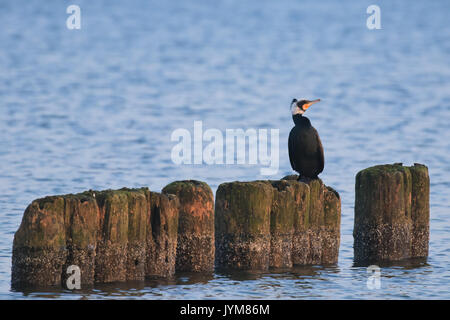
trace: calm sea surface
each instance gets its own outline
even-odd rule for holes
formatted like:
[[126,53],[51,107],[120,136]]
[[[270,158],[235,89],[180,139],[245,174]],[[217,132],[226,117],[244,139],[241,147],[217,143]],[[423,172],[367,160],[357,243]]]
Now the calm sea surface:
[[[0,5],[0,299],[40,298],[89,299],[127,298],[170,299],[236,298],[412,299],[450,298],[450,155],[450,29],[449,25],[450,1],[374,1],[381,7],[381,30],[368,30],[366,9],[373,1],[84,1],[75,1],[81,8],[81,30],[67,30],[66,25],[66,8],[72,1],[33,1],[1,0]],[[311,107],[307,114],[321,136],[325,151],[326,163],[322,178],[326,184],[335,187],[342,197],[342,225],[339,263],[332,267],[305,267],[259,274],[237,273],[217,273],[206,275],[181,274],[169,280],[99,286],[79,292],[41,290],[30,292],[10,291],[12,241],[26,207],[32,200],[46,195],[72,193],[93,189],[149,186],[151,190],[158,191],[172,180],[195,179],[206,181],[215,191],[219,183],[236,180],[277,179],[290,172],[286,139],[293,124],[288,106],[293,97],[321,98],[322,102]],[[431,228],[430,255],[427,261],[413,261],[381,268],[381,290],[369,290],[366,285],[368,275],[365,268],[353,267],[354,176],[358,171],[372,165],[394,162],[423,163],[429,167],[431,180]],[[171,160],[171,133],[179,127],[192,131],[195,120],[202,120],[204,129],[280,129],[280,167],[277,176],[261,177],[259,165],[175,165]]]

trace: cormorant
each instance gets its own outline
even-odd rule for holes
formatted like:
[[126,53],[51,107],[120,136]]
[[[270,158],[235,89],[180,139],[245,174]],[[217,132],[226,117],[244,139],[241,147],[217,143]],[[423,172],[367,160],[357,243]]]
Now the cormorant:
[[313,104],[320,101],[320,99],[312,100],[301,100],[293,99],[291,105],[292,117],[295,125],[290,132],[288,143],[290,163],[293,169],[299,173],[299,180],[304,177],[312,179],[317,179],[319,174],[323,171],[324,165],[324,156],[322,144],[318,133],[314,127],[312,127],[310,120],[306,117],[303,116],[304,112]]

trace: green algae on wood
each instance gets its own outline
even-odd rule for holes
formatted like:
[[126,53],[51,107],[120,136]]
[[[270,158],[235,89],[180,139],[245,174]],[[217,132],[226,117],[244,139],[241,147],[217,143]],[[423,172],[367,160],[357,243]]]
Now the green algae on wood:
[[146,238],[148,227],[149,206],[147,200],[149,191],[146,187],[141,189],[138,189],[133,192],[127,193],[128,203],[128,233],[126,271],[127,280],[145,280],[146,247]]
[[324,225],[321,231],[322,250],[321,263],[324,264],[332,264],[337,263],[340,243],[340,232],[341,210],[341,203],[339,195],[332,187],[326,187],[324,198]]
[[[152,260],[147,258],[148,235],[153,236],[151,226],[151,201],[156,199],[151,197],[148,188],[132,189],[124,188],[119,190],[87,191],[82,193],[48,197],[33,201],[25,211],[21,225],[15,235],[13,246],[12,269],[12,276],[11,280],[13,287],[28,286],[64,286],[68,276],[66,272],[68,266],[76,265],[81,269],[81,285],[91,285],[95,282],[108,282],[132,280],[143,280],[149,271],[148,276],[170,276],[174,273],[176,242],[178,219],[178,202],[171,197],[170,205],[162,205],[159,215],[163,217],[162,234],[168,233],[169,237],[160,237],[151,243],[159,241],[163,244],[160,249],[169,251],[168,255],[160,251],[157,256],[164,258]],[[147,269],[149,259],[152,263],[161,262],[159,266]]]
[[314,179],[307,183],[309,185],[310,193],[310,203],[309,220],[309,224],[310,228],[318,228],[324,225],[324,199],[325,187],[320,179]]
[[310,212],[310,189],[308,185],[302,182],[295,181],[291,183],[293,190],[295,204],[294,221],[294,228],[292,248],[292,253],[291,253],[293,265],[303,265],[310,264],[310,237],[309,232],[310,224],[309,220]]
[[[361,171],[356,175],[355,192],[355,209],[354,244],[355,262],[372,263],[379,261],[395,261],[407,258],[422,256],[428,247],[428,229],[429,205],[428,201],[429,193],[429,179],[426,167],[421,165],[407,167],[400,164],[390,164],[371,167]],[[415,226],[424,231],[422,232],[414,232]],[[418,234],[423,234],[422,239],[418,240]],[[425,218],[419,220],[417,216]]]
[[96,269],[95,273],[96,277],[95,281],[105,283],[119,281],[126,281],[127,265],[128,225],[128,197],[126,192],[118,190],[119,191],[106,190],[108,191],[97,192],[96,197],[98,200],[101,220],[102,224],[97,246]]
[[413,235],[411,253],[413,257],[428,257],[429,235],[429,230],[430,208],[429,204],[430,190],[430,181],[427,167],[417,163],[410,167],[412,178],[412,197],[411,202],[412,208],[411,215],[413,227]]
[[220,185],[216,194],[216,265],[219,267],[245,269],[266,269],[270,267],[288,267],[292,265],[319,264],[336,263],[339,249],[340,200],[336,191],[327,189],[319,179],[306,182],[296,181],[298,176],[288,176],[279,181],[230,182]]
[[[298,265],[329,264],[333,264],[337,263],[338,259],[340,240],[340,228],[341,206],[339,194],[332,188],[324,185],[321,179],[304,179],[296,182],[298,186],[297,196],[298,216],[300,218],[295,221],[296,226],[293,239],[293,264]],[[293,175],[282,178],[289,180],[297,180],[298,176]]]
[[[99,224],[98,206],[94,196],[76,195],[64,196],[65,202],[65,208],[64,213],[65,217],[66,237],[67,258],[63,270],[67,270],[68,266],[75,265],[79,266],[82,271],[81,276],[81,285],[92,284],[95,278],[95,266],[96,248]],[[62,276],[63,283],[69,275],[63,271]]]
[[150,192],[148,188],[95,191],[43,198],[32,202],[25,212],[21,225],[15,236],[13,248],[12,285],[62,285],[67,277],[66,268],[73,264],[80,267],[83,285],[99,282],[110,282],[132,280],[142,280],[146,277],[170,277],[177,271],[213,271],[215,258],[216,266],[243,269],[266,270],[270,267],[289,267],[294,264],[334,263],[337,259],[340,213],[340,202],[336,193],[324,187],[321,181],[305,183],[291,180],[239,182],[226,183],[219,186],[215,208],[212,191],[207,184],[193,180],[174,182],[165,187],[162,193]]
[[176,264],[176,271],[207,272],[212,272],[214,268],[214,262],[215,248],[214,243],[215,239],[214,220],[214,198],[211,188],[204,182],[193,180],[185,180],[183,181],[175,181],[163,188],[162,193],[176,195],[179,200],[178,234]]
[[26,209],[20,226],[14,237],[14,244],[17,246],[47,248],[60,248],[65,246],[64,207],[64,198],[57,196],[34,200]]
[[26,209],[20,226],[14,237],[13,246],[11,282],[12,286],[56,286],[61,284],[61,278],[63,266],[66,260],[67,252],[65,249],[66,242],[64,220],[64,198],[57,196],[35,200]]
[[215,214],[216,238],[216,265],[220,267],[240,269],[265,270],[269,268],[270,244],[270,216],[273,192],[271,185],[266,182],[255,181],[253,182],[238,182],[226,183],[219,185],[216,195]]
[[281,268],[290,267],[293,265],[291,256],[294,230],[295,208],[295,194],[290,182],[283,180],[278,181],[271,181],[273,189],[273,194],[270,217],[270,223],[271,241],[270,260],[269,265],[270,267]]
[[169,277],[174,275],[175,271],[176,256],[179,207],[179,201],[177,197],[173,195],[167,195],[155,192],[151,192],[149,196],[150,210],[150,214],[148,224],[146,244],[147,244],[147,252],[145,268],[145,273],[147,277]]

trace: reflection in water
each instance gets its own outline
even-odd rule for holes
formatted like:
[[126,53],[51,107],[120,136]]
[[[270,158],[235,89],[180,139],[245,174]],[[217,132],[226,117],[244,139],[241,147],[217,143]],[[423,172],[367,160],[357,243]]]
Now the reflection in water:
[[[239,287],[240,293],[252,294],[252,298],[264,298],[261,294],[267,291],[275,292],[282,289],[284,281],[292,282],[294,290],[312,288],[312,281],[320,280],[325,281],[332,274],[339,274],[340,270],[335,266],[294,266],[293,268],[273,269],[266,271],[217,270],[213,273],[181,272],[170,278],[155,278],[142,281],[133,281],[104,284],[97,284],[91,287],[85,287],[79,290],[62,290],[58,288],[26,288],[18,289],[14,291],[22,293],[23,297],[36,298],[92,299],[105,298],[115,298],[120,297],[129,299],[137,297],[167,298],[167,291],[185,290],[191,293],[185,299],[199,299],[198,293],[194,290],[210,290],[200,288],[214,288],[227,284],[221,289],[225,291],[228,286]],[[257,285],[257,292],[246,288],[247,284],[252,282]],[[297,297],[288,295],[284,298],[293,298]],[[209,292],[204,292],[206,298]],[[216,296],[210,293],[210,297]]]
[[356,267],[366,267],[370,265],[376,265],[383,268],[393,267],[397,267],[402,268],[407,270],[412,269],[420,268],[428,266],[427,259],[426,257],[422,258],[410,258],[404,259],[397,261],[382,261],[384,260],[378,261],[354,261],[353,266]]
[[213,279],[214,279],[214,273],[212,272],[204,272],[200,273],[190,272],[181,272],[176,274],[176,284],[183,284],[187,285],[196,284],[205,284],[209,281]]
[[[356,282],[360,288],[365,288],[367,279],[367,268],[354,266],[346,269],[336,266],[295,266],[289,269],[271,269],[267,271],[252,271],[218,270],[214,273],[198,273],[188,272],[178,273],[174,277],[162,279],[147,279],[143,281],[132,281],[116,283],[100,284],[72,291],[53,288],[16,289],[15,292],[21,293],[23,298],[70,299],[105,299],[120,298],[131,299],[135,298],[160,299],[172,299],[178,297],[185,299],[220,298],[226,299],[247,298],[260,299],[269,296],[273,298],[293,299],[306,298],[311,299],[323,297],[324,292],[332,293],[336,290],[350,287]],[[400,277],[410,277],[410,271],[415,271],[414,273],[419,279],[428,272],[426,261],[422,259],[410,259],[398,263],[380,264],[382,272],[382,279],[396,279]],[[312,295],[311,290],[315,291],[318,287],[324,290],[321,294]],[[377,292],[367,292],[361,296],[373,297]],[[334,297],[335,298],[349,298],[350,296]],[[400,298],[405,296],[397,295],[392,298]],[[423,269],[419,273],[414,269]],[[418,281],[411,279],[411,284]]]

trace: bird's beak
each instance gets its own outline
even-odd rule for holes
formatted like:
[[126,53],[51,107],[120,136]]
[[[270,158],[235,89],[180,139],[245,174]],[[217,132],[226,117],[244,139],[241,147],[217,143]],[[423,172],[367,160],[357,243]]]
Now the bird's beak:
[[317,100],[307,101],[309,102],[303,105],[304,109],[304,110],[308,109],[311,105],[315,103],[320,102],[320,99],[315,99]]

